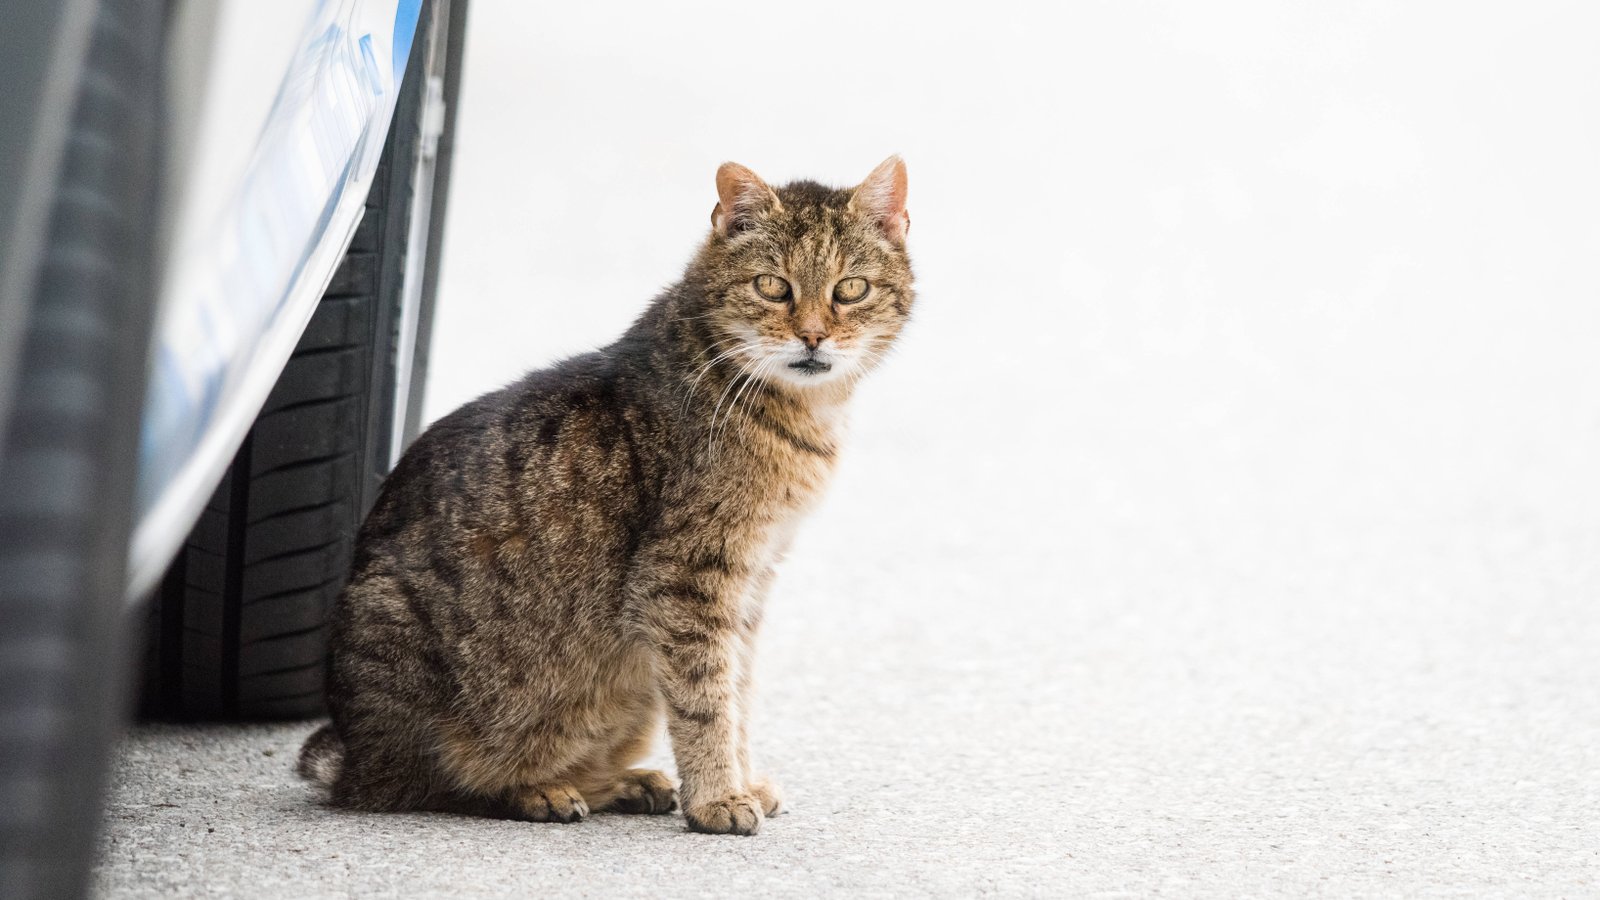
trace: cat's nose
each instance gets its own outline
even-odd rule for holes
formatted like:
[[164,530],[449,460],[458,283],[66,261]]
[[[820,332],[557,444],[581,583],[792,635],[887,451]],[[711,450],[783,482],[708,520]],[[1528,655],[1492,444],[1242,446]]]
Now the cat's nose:
[[815,351],[828,335],[828,330],[818,321],[817,323],[805,323],[796,329],[796,333],[808,350]]

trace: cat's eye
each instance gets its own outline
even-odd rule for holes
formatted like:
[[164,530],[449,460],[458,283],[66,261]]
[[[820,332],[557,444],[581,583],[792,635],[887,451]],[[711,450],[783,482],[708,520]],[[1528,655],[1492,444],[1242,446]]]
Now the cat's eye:
[[763,274],[756,277],[753,284],[756,290],[763,298],[774,301],[787,301],[791,295],[791,289],[789,283],[782,278],[772,275]]
[[836,284],[833,294],[834,301],[843,304],[855,303],[861,300],[867,295],[870,285],[865,278],[857,277],[844,278]]

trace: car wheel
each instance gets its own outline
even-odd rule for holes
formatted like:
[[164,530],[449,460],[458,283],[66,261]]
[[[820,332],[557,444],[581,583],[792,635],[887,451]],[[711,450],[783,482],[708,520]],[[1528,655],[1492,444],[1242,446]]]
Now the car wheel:
[[416,432],[431,324],[465,21],[466,0],[425,3],[386,144],[353,242],[240,450],[161,584],[151,608],[143,703],[146,713],[181,718],[299,718],[322,713],[328,615],[349,571],[355,533],[394,460]]
[[83,893],[100,813],[108,748],[126,713],[126,607],[123,601],[153,297],[151,270],[160,91],[158,76],[164,1],[105,0],[92,5],[90,31],[49,211],[47,231],[27,299],[4,447],[0,449],[0,893],[15,898],[76,897]]

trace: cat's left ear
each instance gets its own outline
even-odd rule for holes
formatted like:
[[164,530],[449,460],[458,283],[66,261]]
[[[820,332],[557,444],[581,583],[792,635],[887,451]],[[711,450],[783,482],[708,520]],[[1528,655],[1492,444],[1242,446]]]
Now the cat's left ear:
[[910,224],[909,214],[906,209],[907,187],[906,167],[901,157],[894,155],[880,163],[853,192],[850,204],[851,210],[868,216],[875,220],[888,238],[897,245],[904,243]]

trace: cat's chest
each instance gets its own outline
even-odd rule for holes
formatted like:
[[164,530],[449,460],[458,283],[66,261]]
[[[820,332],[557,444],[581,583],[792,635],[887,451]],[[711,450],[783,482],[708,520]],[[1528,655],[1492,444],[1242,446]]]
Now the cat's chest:
[[780,472],[768,476],[762,488],[753,491],[737,514],[726,517],[723,522],[722,546],[742,556],[750,569],[759,570],[775,564],[784,556],[811,510],[823,496],[832,471],[831,466],[791,462]]
[[783,422],[781,427],[766,427],[751,430],[740,444],[728,447],[728,454],[714,462],[713,489],[700,495],[707,504],[707,522],[732,531],[741,532],[755,544],[765,546],[779,541],[785,544],[799,522],[823,497],[834,472],[840,434],[814,426],[802,429]]
[[748,446],[748,485],[763,504],[778,512],[802,514],[820,499],[832,478],[842,438],[842,428],[830,427],[831,423],[799,422],[779,422],[757,430]]

